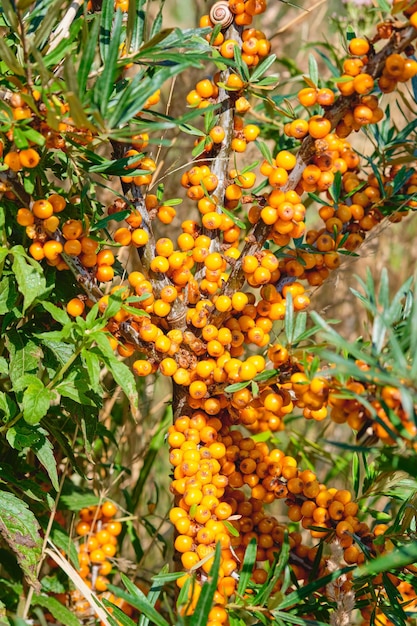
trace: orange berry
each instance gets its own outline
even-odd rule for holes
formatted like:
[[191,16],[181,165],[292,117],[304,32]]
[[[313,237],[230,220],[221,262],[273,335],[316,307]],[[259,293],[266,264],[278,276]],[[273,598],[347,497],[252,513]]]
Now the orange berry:
[[359,94],[365,95],[369,93],[373,90],[374,86],[374,80],[372,76],[366,73],[361,73],[353,79],[353,87],[355,91]]
[[302,105],[306,107],[313,106],[317,101],[317,90],[314,88],[309,87],[302,89],[298,92],[297,96],[299,101]]
[[14,151],[9,151],[4,157],[4,162],[12,171],[17,172],[21,170],[22,169],[22,165],[21,165],[19,153]]
[[60,242],[53,240],[48,240],[44,245],[43,249],[44,253],[46,259],[52,261],[56,260],[63,251],[63,246]]
[[33,213],[29,209],[25,208],[20,208],[17,213],[17,223],[22,226],[30,226],[35,223],[33,222],[35,221]]
[[370,48],[369,42],[362,38],[352,38],[349,43],[349,51],[352,55],[359,56],[364,56],[369,52]]
[[30,169],[36,167],[40,161],[40,157],[38,153],[33,148],[29,148],[20,151],[19,155],[20,161],[22,167]]
[[[81,220],[76,220],[72,219],[65,222],[62,228],[62,232],[64,237],[68,240],[72,240],[81,238],[83,231],[83,226]],[[97,243],[96,246],[97,248]]]
[[35,217],[42,219],[47,219],[53,215],[53,206],[49,201],[45,199],[41,199],[34,202],[32,207],[32,211]]
[[81,299],[77,298],[72,298],[67,304],[66,309],[69,315],[74,316],[72,317],[81,316],[84,311],[85,307],[84,303]]
[[331,124],[330,120],[320,116],[315,116],[310,119],[308,127],[308,132],[314,139],[318,139],[323,138],[330,133],[331,129]]

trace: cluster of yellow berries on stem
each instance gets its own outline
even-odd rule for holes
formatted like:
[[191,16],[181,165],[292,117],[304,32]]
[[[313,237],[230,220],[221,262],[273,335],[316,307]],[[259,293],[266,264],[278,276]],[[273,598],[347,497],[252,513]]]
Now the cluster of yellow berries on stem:
[[80,514],[80,520],[76,525],[75,530],[79,544],[78,548],[79,574],[90,588],[100,593],[105,592],[109,583],[108,577],[113,568],[112,561],[117,551],[118,537],[123,529],[120,521],[114,519],[118,511],[117,505],[110,501],[105,501],[99,506],[92,506],[81,509]]

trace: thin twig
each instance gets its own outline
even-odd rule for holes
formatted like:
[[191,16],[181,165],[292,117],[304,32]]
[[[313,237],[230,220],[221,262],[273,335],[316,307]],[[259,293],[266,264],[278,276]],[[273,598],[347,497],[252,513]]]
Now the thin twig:
[[315,9],[328,1],[326,0],[318,0],[318,2],[308,9],[304,9],[306,12],[298,15],[283,26],[270,37],[270,40],[280,35],[293,26],[299,22],[305,19],[308,15],[310,13]]
[[55,49],[60,43],[64,39],[69,37],[70,32],[70,27],[76,16],[80,7],[82,6],[84,0],[73,0],[69,8],[61,21],[55,30],[51,35],[50,39],[50,43],[48,51],[49,53]]

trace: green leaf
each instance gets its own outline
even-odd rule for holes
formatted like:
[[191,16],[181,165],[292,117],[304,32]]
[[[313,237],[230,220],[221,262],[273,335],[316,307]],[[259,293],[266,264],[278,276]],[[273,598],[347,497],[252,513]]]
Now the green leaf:
[[112,352],[107,339],[104,334],[100,332],[95,334],[95,339],[97,344],[101,351],[101,358],[102,360],[113,376],[116,383],[122,388],[130,403],[132,411],[136,416],[138,408],[138,396],[135,378],[132,372],[128,366],[117,359]]
[[256,562],[256,558],[257,548],[256,539],[252,538],[246,549],[244,558],[242,566],[240,571],[239,582],[236,595],[236,604],[244,604],[244,599],[243,597],[245,593],[252,575]]
[[317,86],[318,86],[319,78],[319,74],[318,65],[316,59],[310,52],[308,60],[309,76],[312,82]]
[[45,143],[45,137],[40,133],[34,129],[28,126],[24,126],[24,134],[28,141],[36,144],[42,147]]
[[231,211],[221,206],[220,208],[222,212],[228,216],[239,228],[245,229],[246,227],[245,223],[241,220]]
[[105,607],[111,608],[111,614],[108,614],[109,622],[114,626],[118,625],[125,626],[136,626],[136,623],[125,613],[117,606],[106,598],[103,598],[102,601]]
[[130,210],[124,210],[107,216],[99,220],[93,225],[91,226],[90,231],[91,232],[97,231],[107,227],[110,221],[114,221],[118,222],[122,221],[130,214]]
[[150,40],[151,40],[161,31],[163,16],[163,9],[165,4],[165,0],[161,0],[159,10],[154,20],[153,21],[150,34]]
[[23,376],[28,372],[37,372],[40,363],[43,355],[41,350],[21,329],[18,333],[15,329],[10,329],[5,338],[6,346],[9,352],[10,358],[9,374],[14,388],[18,387]]
[[145,594],[132,582],[123,574],[120,575],[128,593],[127,593],[112,585],[109,586],[110,591],[119,597],[125,600],[135,608],[148,617],[155,626],[169,626],[168,622],[163,618],[149,602]]
[[19,499],[15,495],[1,490],[0,495],[0,533],[16,556],[19,564],[23,571],[28,583],[33,586],[38,591],[40,587],[37,577],[37,568],[41,558],[43,541],[39,533],[40,527],[34,515],[29,509],[26,503]]
[[147,450],[138,479],[131,492],[131,507],[129,510],[135,511],[137,507],[145,485],[149,477],[150,472],[154,466],[156,456],[161,449],[163,445],[167,428],[172,421],[172,406],[167,407],[163,418],[157,431],[152,438],[147,448]]
[[256,68],[253,72],[250,77],[250,82],[253,83],[258,81],[263,75],[273,64],[276,60],[276,55],[272,54],[262,61]]
[[57,470],[57,465],[54,453],[53,445],[47,437],[47,431],[39,427],[38,431],[40,438],[36,445],[32,447],[38,459],[47,471],[52,484],[55,490],[59,491],[59,484]]
[[24,298],[23,313],[33,303],[35,299],[41,295],[46,290],[46,282],[43,269],[34,259],[30,259],[22,246],[15,246],[9,250],[13,257],[12,269],[17,281],[18,287]]
[[240,390],[245,388],[249,385],[251,381],[242,381],[244,382],[235,383],[231,385],[229,385],[223,390],[227,393],[233,393]]
[[287,566],[290,553],[290,547],[287,534],[286,533],[285,538],[280,550],[279,559],[275,566],[271,568],[267,581],[263,585],[253,599],[253,603],[256,605],[263,605],[270,596],[274,587],[281,576],[282,573]]
[[[170,576],[169,571],[169,566],[165,565],[157,576],[153,577],[153,581],[151,588],[148,593],[147,598],[149,602],[154,607],[161,594],[163,587],[164,583],[164,579],[166,576]],[[148,617],[141,615],[138,622],[137,626],[147,626],[149,623]]]
[[391,572],[404,567],[417,561],[417,542],[412,541],[407,544],[395,547],[392,551],[381,555],[356,568],[353,572],[353,577],[357,578],[365,576],[374,576],[382,572],[390,571]]
[[40,51],[47,39],[51,34],[53,29],[56,24],[62,9],[62,0],[55,0],[55,2],[48,2],[47,9],[42,17],[43,18],[36,30],[34,39],[32,39],[33,43],[31,47],[31,53],[35,50]]
[[46,301],[42,301],[42,305],[45,310],[49,313],[54,320],[58,322],[63,326],[69,323],[71,323],[71,319],[68,315],[65,310],[57,306],[50,302]]
[[265,370],[256,375],[254,379],[257,382],[264,382],[274,377],[279,373],[279,369],[271,369],[269,370]]
[[0,57],[10,70],[13,73],[19,76],[24,76],[24,70],[22,66],[18,61],[16,57],[11,49],[6,43],[3,36],[0,39]]
[[105,64],[108,54],[109,47],[111,43],[112,28],[114,13],[114,0],[104,0],[102,4],[101,16],[100,29],[100,38],[99,40],[100,54]]
[[143,42],[143,34],[145,22],[145,14],[142,8],[145,6],[146,0],[136,0],[129,2],[127,26],[126,27],[126,48],[128,52],[135,52],[139,50]]
[[209,575],[211,579],[207,582],[203,584],[196,608],[190,620],[190,626],[206,626],[208,622],[208,616],[213,604],[213,599],[217,588],[219,575],[221,552],[221,544],[217,542],[214,559]]
[[[312,597],[314,593],[342,575],[352,571],[355,566],[349,566],[335,571],[288,594],[280,603],[277,609],[281,610],[289,608],[296,605],[301,604],[304,598]],[[272,611],[273,615],[274,611]]]
[[28,140],[21,127],[16,126],[16,127],[13,132],[13,136],[14,142],[16,146],[19,150],[28,148],[29,146]]
[[18,21],[17,12],[15,7],[10,0],[2,0],[1,7],[8,24],[14,31],[18,32]]
[[7,394],[4,392],[0,392],[0,413],[4,413],[4,418],[2,418],[5,422],[9,422],[18,412],[18,408],[16,404],[11,397],[11,394]]
[[307,319],[307,313],[303,311],[298,313],[295,319],[295,322],[293,336],[293,343],[296,343],[304,334],[306,329]]
[[60,499],[60,503],[69,510],[77,513],[82,507],[95,506],[99,504],[100,498],[90,491],[84,490],[72,484],[70,485],[64,483],[64,487]]
[[32,604],[44,607],[50,612],[57,621],[65,626],[80,626],[81,623],[75,615],[73,611],[71,611],[55,598],[45,595],[40,595],[34,594],[32,600]]
[[101,369],[100,364],[100,358],[98,354],[92,349],[88,349],[84,348],[81,353],[81,356],[83,360],[88,373],[90,382],[93,389],[98,393],[98,390],[101,389],[100,384],[100,373]]
[[103,117],[106,117],[109,105],[110,98],[114,88],[116,75],[118,71],[117,64],[122,27],[122,12],[118,10],[115,17],[114,24],[111,34],[110,44],[106,53],[105,65],[100,76],[95,83],[94,92],[94,99],[100,110]]
[[26,389],[23,396],[23,419],[29,424],[37,424],[46,414],[50,406],[53,395],[51,391],[45,387],[40,378],[35,380]]
[[96,47],[100,24],[97,14],[95,15],[90,29],[87,35],[85,45],[82,52],[82,56],[78,67],[77,78],[80,97],[83,98],[83,95],[86,89],[88,78],[94,59],[96,51]]

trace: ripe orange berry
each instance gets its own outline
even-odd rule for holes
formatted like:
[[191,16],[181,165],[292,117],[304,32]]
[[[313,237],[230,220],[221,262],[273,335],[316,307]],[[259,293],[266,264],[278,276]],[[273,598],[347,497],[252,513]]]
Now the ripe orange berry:
[[289,131],[289,135],[297,139],[301,139],[305,137],[308,133],[309,125],[307,121],[302,119],[296,119],[291,122],[288,129]]
[[299,101],[302,105],[307,107],[312,106],[317,103],[317,90],[314,88],[309,87],[301,89],[298,93],[297,97]]
[[334,92],[330,89],[326,88],[322,88],[318,90],[317,95],[317,103],[324,107],[329,106],[333,104],[335,100],[335,96]]
[[43,249],[44,253],[46,259],[52,261],[56,260],[63,251],[63,246],[60,242],[53,240],[48,240],[44,245]]
[[146,245],[149,239],[148,233],[143,229],[139,228],[136,228],[132,233],[132,244],[136,247],[140,247]]
[[36,167],[40,161],[40,157],[38,153],[33,148],[29,148],[20,151],[19,155],[20,161],[22,167],[30,169]]
[[32,211],[35,217],[42,219],[47,219],[53,215],[53,206],[49,201],[45,199],[41,199],[34,202],[32,207]]
[[205,396],[207,392],[207,385],[202,381],[194,381],[190,384],[189,389],[189,393],[192,398],[197,399],[201,398]]
[[260,128],[257,126],[253,124],[247,124],[243,129],[243,133],[246,140],[248,142],[254,141],[258,136],[260,132]]
[[195,89],[198,94],[201,98],[210,98],[214,95],[215,91],[215,85],[208,79],[204,79],[200,81],[196,85]]
[[72,317],[81,316],[84,311],[85,307],[84,303],[81,299],[77,298],[72,298],[67,304],[66,309],[69,315],[74,316]]
[[225,137],[225,133],[224,129],[220,126],[215,126],[210,130],[209,135],[209,136],[213,142],[214,143],[221,143]]
[[372,76],[366,73],[361,73],[353,79],[353,87],[355,91],[359,94],[365,95],[369,93],[373,90],[374,86],[374,80]]
[[327,119],[323,117],[319,116],[315,116],[309,120],[308,131],[313,138],[318,139],[323,138],[330,133],[331,129],[331,122]]
[[352,38],[349,43],[349,51],[352,55],[359,56],[364,56],[369,52],[370,48],[369,42],[362,38]]
[[132,238],[132,237],[131,233],[129,229],[125,227],[121,227],[114,232],[113,238],[115,242],[121,244],[119,245],[125,246],[130,245]]
[[35,223],[33,222],[35,221],[33,213],[29,209],[25,208],[20,208],[17,213],[17,223],[22,226],[30,226]]
[[4,157],[4,162],[12,171],[17,172],[21,170],[22,169],[22,165],[21,165],[19,153],[14,151],[9,151]]
[[122,530],[122,526],[121,522],[113,520],[109,522],[107,522],[105,527],[106,529],[110,534],[111,535],[115,537],[119,535],[121,535],[120,534]]
[[153,372],[151,371],[153,370],[152,365],[149,361],[143,360],[138,360],[133,363],[132,367],[135,373],[139,376],[146,376]]

